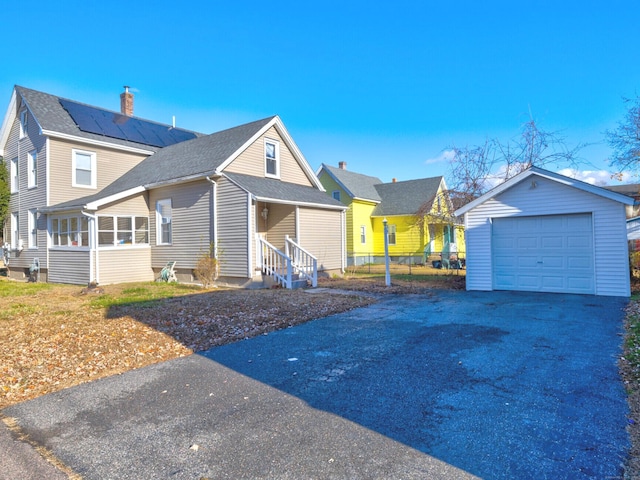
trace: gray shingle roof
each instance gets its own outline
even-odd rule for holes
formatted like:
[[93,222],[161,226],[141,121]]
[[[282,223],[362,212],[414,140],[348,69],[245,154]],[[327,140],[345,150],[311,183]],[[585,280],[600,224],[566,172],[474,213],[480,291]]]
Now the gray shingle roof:
[[275,117],[271,117],[166,147],[148,157],[125,174],[96,194],[56,205],[54,208],[68,208],[79,206],[141,186],[151,186],[184,179],[202,177],[213,174],[215,170],[262,128]]
[[334,167],[322,163],[323,168],[334,177],[335,180],[344,187],[352,198],[356,198],[380,202],[381,198],[375,186],[383,183],[379,178],[365,175]]
[[[67,100],[76,103],[80,103],[75,101],[38,91],[19,86],[15,86],[16,91],[24,100],[32,113],[43,130],[45,130],[87,139],[92,140],[112,143],[118,145],[152,151],[158,150],[158,148],[153,146],[127,140],[105,136],[80,130],[72,118],[60,103],[60,99]],[[142,119],[139,119],[147,122],[164,126],[168,128],[173,128],[169,125]],[[198,135],[202,135],[196,132],[190,132]],[[110,111],[105,109],[98,109],[99,110]]]
[[264,178],[241,174],[233,173],[224,173],[228,178],[255,196],[261,199],[270,199],[290,202],[332,206],[346,208],[343,204],[329,196],[324,192],[312,187],[280,181],[276,179]]
[[439,187],[442,181],[443,176],[389,183],[374,185],[381,199],[381,203],[377,205],[372,213],[373,216],[412,215],[416,213],[424,206],[429,210],[432,205]]

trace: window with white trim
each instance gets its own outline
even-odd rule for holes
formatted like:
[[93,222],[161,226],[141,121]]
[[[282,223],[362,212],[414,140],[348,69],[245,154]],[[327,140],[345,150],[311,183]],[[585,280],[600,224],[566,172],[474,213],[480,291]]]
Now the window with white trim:
[[99,247],[126,246],[144,244],[148,244],[148,217],[126,216],[112,216],[100,215],[98,218],[98,243]]
[[332,196],[335,200],[340,201],[341,201],[341,195],[339,190],[337,190],[332,192]]
[[18,161],[18,157],[12,159],[10,167],[11,185],[11,193],[19,192],[19,176]]
[[96,188],[97,183],[96,160],[96,156],[95,152],[72,149],[72,186],[86,188]]
[[366,244],[366,226],[362,225],[360,228],[360,238],[361,244]]
[[19,232],[19,215],[17,212],[11,214],[11,248],[14,250],[18,248],[20,235]]
[[28,152],[27,156],[28,160],[28,188],[33,188],[37,186],[37,150],[33,150]]
[[388,244],[391,245],[395,245],[396,243],[396,225],[388,225]]
[[170,245],[172,242],[172,203],[171,199],[164,199],[162,200],[158,200],[156,204],[156,244],[161,245]]
[[279,149],[279,142],[267,139],[265,139],[264,147],[265,149],[265,177],[280,178]]
[[21,139],[25,137],[27,135],[28,131],[28,113],[26,109],[20,112],[20,125],[19,138]]
[[89,247],[88,217],[81,215],[80,216],[56,217],[51,220],[51,245],[57,247]]
[[37,218],[38,218],[36,209],[31,209],[33,210],[29,210],[28,223],[28,229],[29,235],[28,244],[29,248],[37,248],[38,244],[37,235]]

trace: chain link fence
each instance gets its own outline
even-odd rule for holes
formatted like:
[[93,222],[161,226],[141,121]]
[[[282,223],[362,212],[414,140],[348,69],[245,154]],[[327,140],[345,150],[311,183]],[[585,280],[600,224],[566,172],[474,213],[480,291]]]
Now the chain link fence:
[[[440,252],[434,252],[427,254],[416,252],[399,252],[395,251],[389,258],[390,270],[395,274],[449,275],[466,275],[466,256],[464,251],[448,254]],[[347,252],[347,273],[356,273],[377,274],[385,272],[385,257],[379,253]]]

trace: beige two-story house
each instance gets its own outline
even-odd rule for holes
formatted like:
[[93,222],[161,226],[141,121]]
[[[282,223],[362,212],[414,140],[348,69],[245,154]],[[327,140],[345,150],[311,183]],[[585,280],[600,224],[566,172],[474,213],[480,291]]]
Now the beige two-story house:
[[41,280],[73,284],[108,283],[154,280],[167,262],[176,262],[178,280],[192,282],[197,259],[212,249],[219,258],[221,281],[239,285],[259,282],[266,272],[283,278],[283,272],[296,268],[296,259],[305,258],[304,274],[316,265],[314,274],[343,270],[344,206],[326,195],[318,179],[277,115],[208,135],[134,117],[133,96],[128,90],[121,95],[121,112],[116,112],[18,86],[14,88],[0,131],[0,152],[11,181],[10,215],[5,226],[4,237],[9,255],[9,276],[22,279],[37,265]]

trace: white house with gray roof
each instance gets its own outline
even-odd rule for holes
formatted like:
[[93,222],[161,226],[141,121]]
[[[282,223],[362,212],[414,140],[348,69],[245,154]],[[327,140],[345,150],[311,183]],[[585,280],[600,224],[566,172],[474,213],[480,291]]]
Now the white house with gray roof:
[[260,282],[265,274],[275,276],[278,282],[290,287],[295,272],[313,282],[317,273],[343,270],[344,205],[328,197],[308,163],[277,115],[208,135],[133,117],[133,95],[127,90],[121,96],[121,112],[114,112],[23,87],[15,86],[0,131],[0,152],[11,179],[10,216],[3,232],[10,253],[9,274],[15,278],[25,278],[31,267],[38,264],[42,281],[78,284],[153,280],[168,262],[175,262],[179,281],[195,282],[193,271],[199,258],[214,246],[219,258],[221,282],[244,285]]

